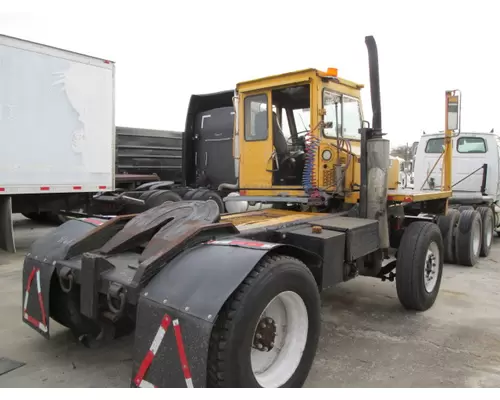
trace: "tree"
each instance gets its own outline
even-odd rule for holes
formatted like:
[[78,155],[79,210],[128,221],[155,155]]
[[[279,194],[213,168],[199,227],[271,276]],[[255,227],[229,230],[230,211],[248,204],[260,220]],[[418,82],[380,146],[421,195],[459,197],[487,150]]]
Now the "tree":
[[394,147],[390,152],[391,156],[395,157],[399,157],[407,161],[411,158],[411,150],[408,146],[407,143],[406,145],[402,145]]

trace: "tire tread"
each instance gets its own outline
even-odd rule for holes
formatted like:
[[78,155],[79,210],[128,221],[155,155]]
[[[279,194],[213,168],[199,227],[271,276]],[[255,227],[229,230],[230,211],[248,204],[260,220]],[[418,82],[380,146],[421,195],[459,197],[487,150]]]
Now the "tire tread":
[[208,364],[207,373],[207,386],[217,388],[227,387],[226,376],[226,371],[227,365],[225,365],[226,355],[226,347],[229,336],[232,334],[233,321],[236,316],[237,312],[245,298],[245,296],[262,272],[267,269],[272,267],[278,262],[288,260],[296,263],[300,263],[311,277],[314,281],[313,275],[303,262],[297,259],[286,255],[268,255],[261,260],[253,269],[240,285],[227,300],[218,316],[213,329],[209,344]]

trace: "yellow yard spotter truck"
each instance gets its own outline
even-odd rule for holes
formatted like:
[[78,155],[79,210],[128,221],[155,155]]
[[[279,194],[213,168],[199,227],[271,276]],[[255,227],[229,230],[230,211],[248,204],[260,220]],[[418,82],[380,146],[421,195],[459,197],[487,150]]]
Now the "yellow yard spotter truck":
[[446,213],[450,189],[423,193],[397,190],[399,166],[389,160],[389,141],[383,137],[377,50],[374,37],[367,37],[373,117],[371,124],[363,120],[360,85],[340,78],[335,68],[324,72],[311,69],[239,83],[235,91],[234,158],[238,176],[236,201],[264,202],[273,206],[259,211],[221,215],[219,206],[212,200],[167,202],[136,215],[120,216],[106,222],[93,219],[70,220],[34,243],[25,258],[23,276],[23,321],[48,339],[50,318],[71,329],[82,343],[91,346],[134,331],[132,387],[302,387],[314,360],[320,332],[320,292],[361,275],[396,281],[398,299],[407,310],[425,311],[435,303],[442,279],[444,242],[436,217]]

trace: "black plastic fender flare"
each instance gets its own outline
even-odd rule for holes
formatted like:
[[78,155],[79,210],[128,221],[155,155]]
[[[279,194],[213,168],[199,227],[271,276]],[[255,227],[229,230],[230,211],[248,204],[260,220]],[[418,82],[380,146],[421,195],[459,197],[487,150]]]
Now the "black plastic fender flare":
[[205,387],[209,341],[215,320],[223,305],[263,257],[271,251],[287,251],[287,248],[299,250],[292,246],[237,238],[212,241],[189,250],[172,260],[143,290],[138,301],[131,387]]

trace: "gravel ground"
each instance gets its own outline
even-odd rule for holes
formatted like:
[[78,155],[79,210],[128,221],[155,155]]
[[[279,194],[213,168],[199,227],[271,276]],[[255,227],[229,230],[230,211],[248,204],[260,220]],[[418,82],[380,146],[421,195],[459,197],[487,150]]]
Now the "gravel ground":
[[[440,294],[434,307],[425,313],[413,314],[402,309],[396,296],[395,284],[361,277],[322,294],[322,332],[318,353],[312,370],[306,383],[306,387],[500,387],[500,310],[497,306],[500,302],[500,238],[496,238],[490,255],[473,268],[446,265]],[[38,225],[21,217],[16,217],[15,225],[18,249],[16,255],[0,253],[0,313],[2,320],[0,327],[0,358],[5,357],[25,363],[22,367],[0,376],[0,387],[130,387],[132,336],[120,339],[103,349],[88,349],[75,342],[67,330],[51,321],[52,340],[47,341],[21,322],[21,275],[23,256],[32,241],[52,228]]]

